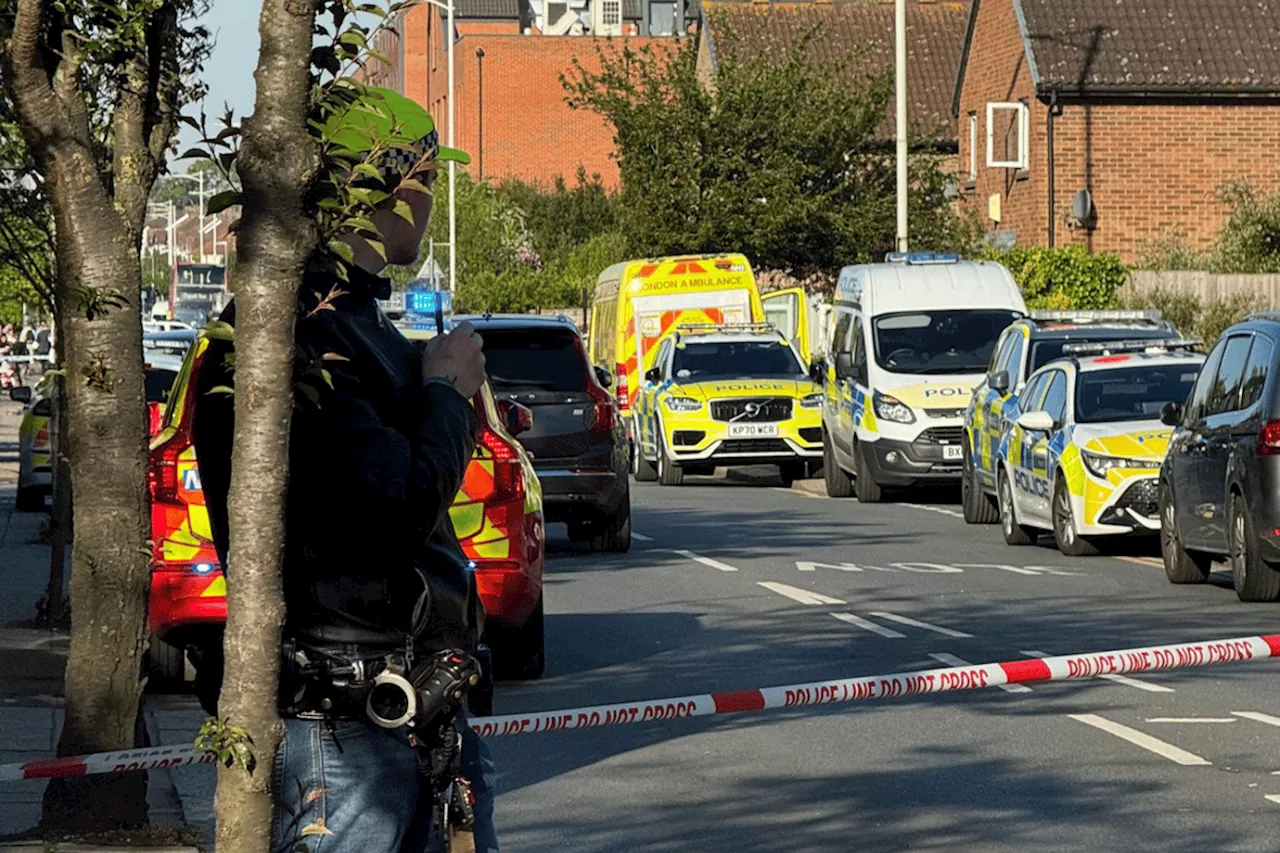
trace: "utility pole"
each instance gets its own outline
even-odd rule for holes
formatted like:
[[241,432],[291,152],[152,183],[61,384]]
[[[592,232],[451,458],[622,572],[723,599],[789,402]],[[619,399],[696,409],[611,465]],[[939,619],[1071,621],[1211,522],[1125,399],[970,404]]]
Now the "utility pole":
[[[448,74],[448,147],[455,148],[455,126],[456,122],[455,95],[455,65],[454,61],[456,36],[454,17],[455,13],[454,0],[448,0],[446,26]],[[449,184],[449,243],[450,247],[449,268],[449,290],[452,295],[456,289],[457,236],[456,219],[456,162],[450,159],[448,176]]]
[[908,149],[907,138],[908,126],[906,12],[906,0],[895,0],[895,49],[896,59],[895,82],[896,102],[897,194],[897,228],[896,249],[900,252],[908,252]]

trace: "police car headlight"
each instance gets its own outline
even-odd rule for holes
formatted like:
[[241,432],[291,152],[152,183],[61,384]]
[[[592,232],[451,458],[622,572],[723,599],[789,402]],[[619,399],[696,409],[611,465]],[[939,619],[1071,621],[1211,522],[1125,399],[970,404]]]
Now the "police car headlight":
[[1159,468],[1159,462],[1151,460],[1107,456],[1082,450],[1081,457],[1088,471],[1098,478],[1105,479],[1108,472],[1114,469],[1140,469],[1153,470]]
[[664,402],[669,411],[676,412],[694,412],[700,410],[703,405],[702,401],[693,398],[681,397],[667,397]]
[[822,393],[816,393],[805,396],[801,399],[800,404],[801,408],[811,409],[822,407],[823,397]]
[[882,419],[903,424],[915,423],[916,418],[910,407],[894,397],[876,391],[873,396],[874,409],[877,416]]

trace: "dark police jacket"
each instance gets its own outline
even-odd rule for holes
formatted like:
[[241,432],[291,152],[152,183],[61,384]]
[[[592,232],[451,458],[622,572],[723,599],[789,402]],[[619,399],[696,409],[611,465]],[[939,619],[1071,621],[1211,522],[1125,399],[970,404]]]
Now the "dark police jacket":
[[[484,621],[472,571],[455,535],[448,513],[473,453],[477,420],[469,401],[448,385],[421,381],[421,345],[406,341],[374,302],[391,292],[387,280],[353,269],[348,283],[320,273],[307,274],[300,293],[294,377],[295,401],[291,431],[283,581],[286,606],[285,634],[318,646],[353,644],[373,650],[475,648]],[[193,436],[215,544],[232,585],[235,565],[227,565],[228,531],[227,506],[234,413],[234,395],[214,391],[219,386],[234,386],[233,364],[228,364],[229,342],[212,340],[198,374]],[[415,606],[425,605],[414,637]],[[234,303],[222,318],[234,325]],[[316,307],[323,300],[333,309]]]

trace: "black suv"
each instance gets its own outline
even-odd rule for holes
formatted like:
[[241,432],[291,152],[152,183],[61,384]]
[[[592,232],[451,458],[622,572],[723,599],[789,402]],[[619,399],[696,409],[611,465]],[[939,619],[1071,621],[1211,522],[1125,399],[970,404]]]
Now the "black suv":
[[1215,558],[1229,561],[1237,594],[1243,601],[1271,601],[1280,598],[1280,386],[1272,379],[1280,352],[1280,313],[1255,314],[1227,330],[1211,351],[1185,404],[1169,403],[1162,413],[1163,422],[1175,427],[1161,472],[1160,500],[1162,557],[1169,580],[1176,584],[1205,582]]
[[607,372],[590,365],[581,334],[573,322],[563,316],[511,315],[456,316],[455,322],[471,321],[483,337],[488,376],[495,398],[513,400],[533,411],[533,428],[521,432],[518,439],[532,458],[543,490],[545,521],[566,523],[572,540],[586,542],[593,551],[625,552],[630,548],[629,450],[625,427],[608,388],[612,380]]

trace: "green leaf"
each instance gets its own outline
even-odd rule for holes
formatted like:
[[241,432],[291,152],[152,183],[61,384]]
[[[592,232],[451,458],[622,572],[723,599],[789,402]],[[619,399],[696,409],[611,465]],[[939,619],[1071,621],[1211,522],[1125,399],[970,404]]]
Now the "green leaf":
[[338,40],[338,44],[353,46],[357,48],[365,48],[367,43],[364,33],[356,29],[350,29],[341,34]]
[[332,352],[326,352],[321,357],[322,361],[334,361],[347,362],[351,359],[340,354]]
[[354,263],[354,252],[351,246],[340,240],[334,239],[329,242],[328,246],[331,251],[348,264]]
[[232,325],[224,321],[218,320],[209,323],[202,327],[201,332],[205,337],[214,340],[219,340],[233,342],[235,329]]
[[243,195],[239,192],[235,190],[226,190],[215,194],[209,198],[205,211],[206,215],[212,215],[223,211],[230,207],[239,205],[243,203]]
[[397,187],[397,190],[402,189],[406,189],[423,193],[430,193],[429,188],[424,184],[416,179],[406,178],[401,181]]
[[210,395],[217,394],[234,394],[234,388],[224,385],[213,386],[207,393]]
[[313,405],[318,406],[320,402],[319,392],[311,385],[305,382],[299,382],[295,384],[295,391],[303,397]]
[[386,250],[384,245],[381,241],[370,239],[366,241],[371,249],[372,248],[380,257],[384,263],[387,261]]
[[377,179],[381,179],[382,173],[378,168],[367,162],[362,162],[355,165],[352,170],[354,174],[363,175]]
[[331,390],[335,389],[330,371],[322,368],[319,372],[322,379]]
[[412,225],[414,222],[414,217],[411,205],[400,199],[396,199],[394,205],[393,212],[406,222]]
[[194,148],[190,148],[179,156],[177,159],[212,159],[210,153],[202,149]]

